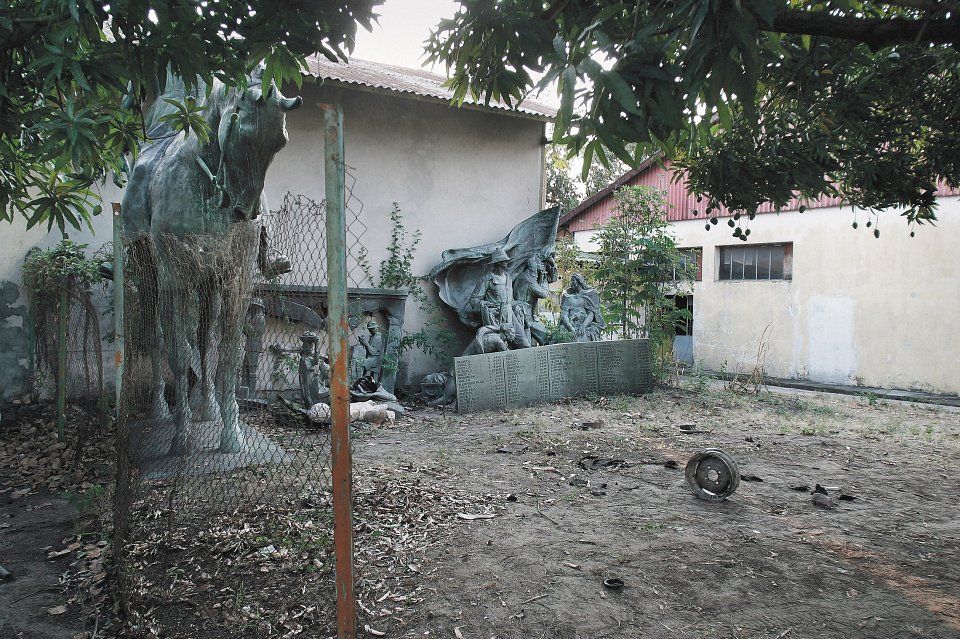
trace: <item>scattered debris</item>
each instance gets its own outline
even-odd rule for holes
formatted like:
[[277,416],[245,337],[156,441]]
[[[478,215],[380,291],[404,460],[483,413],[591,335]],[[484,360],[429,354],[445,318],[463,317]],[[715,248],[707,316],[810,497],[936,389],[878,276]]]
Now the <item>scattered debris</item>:
[[4,566],[0,565],[0,582],[5,581],[10,581],[13,577],[12,575]]
[[548,593],[543,593],[545,594],[538,595],[527,599],[521,602],[517,606],[522,606],[527,604],[544,598],[550,595]]
[[815,492],[812,497],[813,504],[829,509],[834,508],[836,504],[835,499],[823,493],[819,493]]
[[586,421],[581,423],[578,427],[581,430],[587,430],[600,429],[603,425],[602,419],[597,421]]
[[686,480],[691,490],[696,497],[709,501],[722,501],[734,493],[739,485],[740,477],[736,462],[726,453],[718,449],[708,449],[693,456],[689,461],[685,470]]
[[461,513],[457,513],[457,517],[464,520],[470,521],[474,520],[487,519],[491,519],[495,517],[495,514],[483,514]]
[[517,443],[515,444],[510,444],[502,446],[496,450],[497,453],[508,454],[520,454],[527,451],[529,449],[529,445],[521,443]]
[[673,460],[665,460],[667,461],[663,462],[663,466],[668,469],[679,469],[679,465],[677,461]]
[[711,430],[709,431],[698,429],[695,424],[689,423],[681,424],[677,426],[680,431],[685,434],[708,434],[714,432]]
[[809,485],[803,484],[796,485],[791,485],[790,490],[801,492],[808,492],[811,490]]
[[750,474],[745,474],[740,477],[742,481],[751,482],[763,482],[763,479],[758,476]]
[[595,470],[601,468],[627,468],[631,464],[622,459],[599,457],[592,455],[586,455],[581,458],[578,465],[585,470]]
[[[825,508],[833,508],[838,501],[853,501],[857,499],[854,495],[844,494],[842,486],[823,486],[818,483],[811,493],[814,504],[819,505]],[[835,495],[830,493],[838,493]]]
[[614,577],[603,580],[603,586],[608,589],[614,591],[618,591],[624,589],[624,582],[621,578]]

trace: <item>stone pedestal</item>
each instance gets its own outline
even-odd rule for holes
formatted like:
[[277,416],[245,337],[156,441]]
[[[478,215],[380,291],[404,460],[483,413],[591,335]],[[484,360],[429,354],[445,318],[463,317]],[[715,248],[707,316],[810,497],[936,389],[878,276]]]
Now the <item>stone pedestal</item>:
[[600,396],[641,393],[652,390],[653,381],[649,341],[644,339],[560,344],[455,358],[458,410],[463,413],[525,406],[569,397]]
[[206,421],[194,423],[192,429],[192,452],[183,456],[172,456],[167,454],[174,434],[173,420],[159,420],[145,419],[129,423],[129,442],[142,479],[149,480],[163,479],[176,476],[189,476],[232,471],[238,468],[268,464],[288,463],[292,459],[284,450],[256,429],[242,422],[240,424],[244,445],[241,451],[234,453],[221,453],[220,449],[223,426],[221,422]]

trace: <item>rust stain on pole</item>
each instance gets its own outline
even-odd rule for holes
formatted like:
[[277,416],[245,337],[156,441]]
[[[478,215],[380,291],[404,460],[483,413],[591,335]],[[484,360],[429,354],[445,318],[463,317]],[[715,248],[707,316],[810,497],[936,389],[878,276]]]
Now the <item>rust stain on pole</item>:
[[354,588],[352,508],[352,467],[349,428],[348,338],[349,334],[347,288],[344,159],[342,112],[338,105],[321,104],[325,126],[325,186],[327,206],[326,224],[328,280],[328,331],[330,364],[331,420],[332,491],[334,517],[334,550],[336,569],[337,625],[339,639],[356,639],[356,604]]
[[114,261],[113,265],[114,303],[115,366],[115,398],[117,409],[121,404],[121,396],[123,373],[123,358],[125,346],[124,319],[124,260],[123,229],[120,204],[115,202],[112,204],[113,218],[113,239]]

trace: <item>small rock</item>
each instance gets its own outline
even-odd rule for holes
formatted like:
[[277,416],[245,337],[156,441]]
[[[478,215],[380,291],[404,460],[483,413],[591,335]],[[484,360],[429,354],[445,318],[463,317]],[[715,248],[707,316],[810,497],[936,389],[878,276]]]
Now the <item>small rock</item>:
[[831,497],[827,495],[820,493],[814,493],[812,499],[813,503],[827,509],[831,509],[835,507],[836,501]]

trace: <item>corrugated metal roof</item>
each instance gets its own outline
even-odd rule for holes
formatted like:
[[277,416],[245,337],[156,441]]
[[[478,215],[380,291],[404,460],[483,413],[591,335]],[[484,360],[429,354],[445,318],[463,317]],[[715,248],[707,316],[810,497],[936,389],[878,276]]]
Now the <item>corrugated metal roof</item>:
[[[649,159],[636,168],[628,171],[606,188],[584,201],[561,218],[560,225],[570,232],[592,230],[603,225],[615,214],[617,205],[613,193],[622,186],[653,186],[666,191],[667,221],[679,221],[693,219],[706,219],[704,202],[697,202],[696,197],[687,191],[687,181],[683,174],[677,180],[669,168],[669,162],[664,162],[663,166]],[[808,209],[842,206],[843,202],[839,197],[822,196],[815,200],[801,200],[795,197],[780,211],[785,212],[799,209],[802,204]],[[951,189],[945,184],[940,184],[937,192],[938,196],[949,196],[960,195],[960,189]],[[774,213],[778,211],[768,203],[758,207],[757,214]],[[725,208],[711,212],[711,216],[727,217],[733,214]],[[694,210],[698,210],[698,215],[693,215]]]
[[[447,78],[424,70],[396,66],[353,58],[347,63],[334,63],[321,56],[313,56],[307,59],[309,75],[320,79],[367,87],[379,91],[400,93],[432,99],[449,104],[453,96],[453,92],[444,86]],[[550,120],[557,114],[555,109],[532,100],[525,100],[515,107],[510,107],[500,102],[491,101],[489,105],[474,103],[468,95],[463,104],[476,108],[519,114],[543,120]]]

